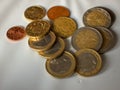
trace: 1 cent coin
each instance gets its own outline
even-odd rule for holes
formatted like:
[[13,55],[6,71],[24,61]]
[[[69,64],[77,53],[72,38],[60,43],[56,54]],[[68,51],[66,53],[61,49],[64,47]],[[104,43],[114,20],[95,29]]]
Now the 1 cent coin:
[[97,27],[97,28],[101,34],[103,38],[103,43],[99,51],[99,53],[104,53],[109,50],[112,46],[114,42],[114,36],[112,32],[108,29],[103,27]]
[[54,43],[56,39],[56,36],[55,35],[51,30],[50,33],[49,33],[43,37],[42,38],[38,37],[30,37],[28,41],[28,45],[33,49],[37,50],[38,51],[44,51],[50,49]]
[[97,74],[100,70],[102,66],[102,61],[101,57],[97,52],[92,49],[82,49],[78,51],[75,53],[75,54],[77,61],[76,71],[81,75],[84,76],[91,76]]
[[44,8],[41,6],[31,6],[29,7],[25,10],[24,15],[27,19],[33,20],[37,20],[41,19],[45,16],[46,12],[45,8]]
[[20,40],[26,36],[26,33],[24,27],[20,26],[14,26],[12,27],[8,30],[6,35],[10,40],[15,41]]
[[56,35],[61,37],[66,38],[72,35],[77,28],[77,24],[76,23],[73,19],[66,17],[60,17],[56,19],[55,19],[53,23],[53,31],[54,31]]
[[73,35],[72,37],[72,41],[71,42],[73,47],[77,50],[83,49],[86,48],[94,49],[94,50],[98,51],[101,47],[103,41],[102,36],[99,31],[96,31],[98,30],[91,27],[83,27],[77,30],[76,31]]
[[38,20],[34,21],[28,24],[26,28],[26,31],[27,35],[34,37],[38,36],[41,37],[45,35],[45,34],[49,32],[50,26],[50,25],[49,21],[45,20]]
[[73,74],[75,70],[76,65],[76,61],[73,55],[70,53],[66,51],[62,54],[62,55],[57,58],[48,60],[46,62],[46,69],[48,72],[48,73],[57,78],[64,78],[69,76]]
[[52,7],[48,10],[47,15],[49,19],[53,20],[59,17],[66,16],[64,17],[69,17],[70,15],[70,11],[68,10],[69,9],[63,6],[55,6],[53,7]]
[[44,57],[48,59],[52,59],[57,57],[61,55],[65,48],[65,43],[63,39],[59,37],[58,37],[54,45],[49,49],[45,51],[39,51],[39,54]]
[[92,8],[86,11],[83,17],[83,21],[86,26],[97,27],[107,27],[107,28],[111,26],[111,17],[109,13],[104,9],[103,8],[95,7],[96,8]]

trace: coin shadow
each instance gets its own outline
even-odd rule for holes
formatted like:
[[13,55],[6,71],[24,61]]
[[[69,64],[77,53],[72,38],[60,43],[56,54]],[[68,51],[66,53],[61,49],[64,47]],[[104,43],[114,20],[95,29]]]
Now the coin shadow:
[[102,73],[109,69],[110,65],[110,63],[107,58],[108,57],[104,55],[106,54],[101,54],[102,62],[102,67],[100,73]]

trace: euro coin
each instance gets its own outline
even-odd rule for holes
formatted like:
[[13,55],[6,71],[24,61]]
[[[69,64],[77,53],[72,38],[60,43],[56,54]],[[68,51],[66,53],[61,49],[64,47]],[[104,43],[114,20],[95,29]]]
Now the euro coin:
[[97,32],[97,29],[90,27],[81,27],[80,29],[76,30],[76,31],[73,35],[71,41],[73,47],[77,50],[83,49],[86,48],[93,49],[97,51],[100,49],[103,41],[102,36],[98,30]]
[[53,31],[54,31],[56,35],[61,37],[66,38],[72,35],[77,28],[77,24],[76,23],[72,18],[64,17],[60,17],[56,19],[55,19],[53,23]]
[[75,54],[77,61],[76,69],[77,73],[78,73],[83,76],[91,76],[97,74],[100,70],[102,66],[102,60],[100,55],[95,51],[91,49],[82,49],[78,51],[75,53]]
[[8,30],[6,34],[7,38],[13,41],[17,41],[20,40],[26,36],[26,33],[24,27],[20,26],[14,26],[9,29]]
[[86,26],[97,27],[107,27],[107,28],[111,26],[111,17],[109,13],[107,13],[109,12],[104,9],[99,7],[95,7],[95,8],[88,9],[83,16],[83,21]]
[[29,7],[25,10],[24,15],[27,19],[33,20],[37,20],[41,19],[45,16],[46,12],[45,8],[44,8],[41,6],[31,6]]
[[68,10],[69,9],[63,6],[54,6],[52,7],[48,10],[47,15],[49,19],[53,20],[59,17],[64,17],[62,16],[69,17],[70,15],[70,11]]
[[48,59],[52,59],[57,57],[61,55],[65,48],[65,43],[63,39],[59,37],[58,37],[54,45],[49,49],[45,51],[39,51],[39,54],[44,57]]
[[50,49],[54,43],[56,39],[56,36],[55,35],[51,30],[50,33],[49,33],[43,37],[42,38],[38,37],[30,37],[28,41],[28,45],[33,49],[37,50],[38,51],[44,51]]
[[70,53],[66,51],[62,54],[62,55],[57,58],[53,59],[50,59],[46,61],[46,69],[48,72],[48,73],[57,78],[64,78],[70,76],[74,73],[76,65],[76,61],[73,55]]
[[108,29],[103,27],[97,27],[97,28],[101,34],[103,38],[103,43],[99,51],[99,53],[104,53],[111,49],[112,46],[114,42],[114,36],[112,32]]
[[47,33],[48,33],[51,25],[50,25],[49,21],[45,20],[38,20],[34,21],[28,24],[26,28],[26,32],[28,36],[34,37],[38,36],[41,37],[45,35]]

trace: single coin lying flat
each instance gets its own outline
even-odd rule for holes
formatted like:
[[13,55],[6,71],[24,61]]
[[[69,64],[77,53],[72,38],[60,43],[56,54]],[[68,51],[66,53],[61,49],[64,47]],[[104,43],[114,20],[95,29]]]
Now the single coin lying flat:
[[49,19],[53,20],[59,17],[64,17],[62,16],[66,17],[69,17],[70,15],[70,11],[68,10],[69,9],[63,6],[54,6],[52,7],[48,10],[47,15]]
[[50,49],[53,45],[56,39],[56,36],[55,35],[51,30],[48,34],[41,38],[42,37],[30,37],[28,41],[28,45],[33,49],[37,50],[38,51],[44,51]]
[[73,55],[70,53],[66,51],[62,54],[62,55],[57,58],[48,60],[46,62],[46,69],[48,72],[50,74],[55,77],[60,78],[64,78],[69,76],[72,75],[75,70],[76,65],[76,61]]
[[32,20],[39,20],[43,18],[45,16],[46,12],[45,8],[44,8],[41,6],[31,6],[27,8],[24,13],[25,18]]
[[66,38],[72,35],[77,28],[77,24],[76,23],[72,18],[64,17],[60,17],[56,19],[55,19],[53,23],[53,31],[54,31],[56,35],[61,37]]
[[99,7],[95,7],[95,8],[88,9],[83,16],[83,21],[86,26],[97,27],[107,27],[107,28],[111,26],[111,17],[109,13],[109,12],[104,9]]
[[77,50],[83,49],[86,48],[94,49],[94,50],[98,51],[101,47],[103,40],[101,35],[99,31],[94,28],[90,27],[83,27],[77,30],[76,31],[73,35],[72,37],[72,41],[71,42],[73,47]]
[[45,51],[39,51],[39,54],[44,57],[48,59],[52,59],[57,57],[61,55],[65,48],[65,43],[63,39],[59,37],[56,39],[56,41],[53,46],[49,49]]
[[81,75],[84,76],[91,76],[97,74],[100,70],[102,66],[102,60],[100,56],[95,50],[89,49],[82,49],[78,51],[75,53],[75,54],[77,61],[76,71]]

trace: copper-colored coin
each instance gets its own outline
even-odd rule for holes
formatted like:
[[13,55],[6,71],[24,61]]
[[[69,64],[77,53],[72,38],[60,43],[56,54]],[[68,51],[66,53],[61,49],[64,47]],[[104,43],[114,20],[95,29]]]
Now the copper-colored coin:
[[42,57],[43,56],[48,59],[52,59],[57,57],[61,55],[65,48],[65,43],[63,39],[59,37],[58,37],[55,43],[49,50],[43,51],[39,51],[39,53]]
[[34,21],[27,25],[26,30],[27,35],[34,37],[39,36],[40,37],[44,36],[47,32],[49,32],[50,27],[50,23],[46,20],[39,20],[41,21],[37,20],[35,21]]
[[53,59],[47,60],[46,63],[46,69],[48,72],[50,74],[55,77],[60,78],[64,78],[69,76],[73,74],[76,66],[76,61],[74,57],[71,53],[65,51],[60,57]]
[[55,19],[53,23],[53,30],[56,34],[57,35],[61,37],[66,38],[72,35],[77,28],[77,24],[76,23],[73,19],[66,17],[60,17],[56,19]]
[[77,65],[76,70],[80,75],[87,76],[91,76],[97,74],[100,70],[102,66],[102,60],[99,54],[95,51],[91,49],[82,49],[78,51],[75,53],[75,54],[77,61]]
[[62,6],[53,6],[55,7],[51,7],[48,11],[47,14],[49,19],[53,20],[59,17],[65,16],[66,17],[70,16],[70,12],[66,7]]
[[11,27],[7,32],[6,36],[11,40],[15,41],[20,40],[26,36],[26,31],[25,33],[24,27],[20,26],[13,26],[15,27]]
[[46,10],[41,6],[32,6],[28,8],[27,8],[24,13],[24,16],[28,19],[33,20],[37,20],[41,19],[45,16],[46,12]]
[[56,37],[54,33],[50,31],[50,33],[49,33],[43,37],[42,38],[38,37],[30,37],[28,41],[29,46],[34,49],[38,51],[44,51],[50,49],[54,43],[56,39]]
[[97,27],[97,28],[102,35],[103,39],[103,43],[99,51],[99,53],[103,53],[109,50],[112,46],[114,42],[114,36],[110,30],[106,28],[102,27]]
[[103,40],[101,35],[99,31],[96,31],[98,30],[91,27],[83,27],[77,30],[76,31],[73,35],[72,37],[72,41],[71,42],[73,47],[77,50],[84,49],[84,48],[88,48],[93,49],[97,51],[99,50],[102,44]]
[[107,28],[111,26],[111,17],[109,13],[104,9],[103,8],[95,7],[96,8],[92,8],[86,11],[83,17],[83,21],[86,26],[97,27],[107,27]]

